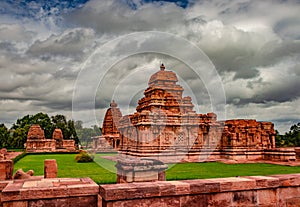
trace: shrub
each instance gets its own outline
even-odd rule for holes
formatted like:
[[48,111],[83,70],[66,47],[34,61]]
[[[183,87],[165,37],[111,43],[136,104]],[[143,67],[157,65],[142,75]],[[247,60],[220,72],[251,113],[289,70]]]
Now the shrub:
[[80,153],[76,155],[75,160],[78,162],[83,162],[81,163],[86,162],[93,162],[94,156],[93,156],[89,154],[85,151],[81,151]]

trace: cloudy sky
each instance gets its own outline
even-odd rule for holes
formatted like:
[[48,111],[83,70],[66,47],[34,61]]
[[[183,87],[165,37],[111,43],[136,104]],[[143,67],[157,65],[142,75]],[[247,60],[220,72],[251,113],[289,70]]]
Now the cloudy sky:
[[113,98],[117,101],[124,114],[133,112],[146,87],[149,76],[158,70],[160,63],[164,62],[167,68],[176,72],[188,95],[192,97],[196,112],[203,113],[217,110],[219,117],[229,119],[240,118],[274,122],[276,129],[283,133],[289,130],[290,125],[300,122],[300,0],[269,0],[265,1],[237,0],[193,0],[189,1],[113,0],[34,0],[1,0],[0,5],[0,122],[9,126],[24,115],[42,112],[52,115],[60,113],[76,120],[82,120],[87,127],[96,124],[101,125],[105,110]]

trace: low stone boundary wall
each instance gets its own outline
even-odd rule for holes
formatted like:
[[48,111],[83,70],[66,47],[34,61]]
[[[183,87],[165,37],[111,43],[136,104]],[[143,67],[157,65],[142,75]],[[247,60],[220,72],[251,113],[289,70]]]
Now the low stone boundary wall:
[[78,207],[94,207],[98,206],[98,200],[99,186],[93,181],[89,178],[55,178],[49,179],[39,178],[35,179],[18,180],[2,182],[0,186],[2,191],[1,194],[1,206],[6,207],[47,207],[51,206]]
[[89,178],[36,178],[24,180],[20,180],[0,181],[0,189],[1,207],[47,207],[51,206],[78,207],[259,207],[300,207],[300,174],[289,174],[287,175],[261,176],[238,177],[195,180],[169,181],[148,182],[100,185],[100,187]]
[[150,206],[157,207],[239,207],[243,206],[252,207],[293,207],[300,206],[300,174],[291,174],[287,175],[259,176],[210,179],[196,180],[170,181],[163,181],[143,183],[118,184],[100,185],[100,196],[102,200],[99,206],[104,207],[119,207],[123,206],[138,207]]

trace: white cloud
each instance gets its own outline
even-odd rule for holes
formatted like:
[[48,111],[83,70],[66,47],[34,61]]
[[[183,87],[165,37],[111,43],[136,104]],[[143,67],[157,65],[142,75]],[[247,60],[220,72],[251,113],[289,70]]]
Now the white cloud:
[[[6,13],[0,20],[0,98],[4,107],[0,108],[1,122],[12,122],[13,118],[31,112],[40,111],[52,113],[59,112],[70,114],[75,81],[83,63],[95,49],[102,46],[107,42],[122,35],[138,31],[159,31],[168,32],[185,38],[203,50],[213,62],[222,78],[225,87],[228,106],[228,118],[253,118],[261,120],[272,120],[278,123],[282,132],[288,129],[290,124],[300,116],[299,105],[300,52],[299,33],[299,3],[295,1],[284,1],[274,0],[270,1],[230,0],[195,1],[193,5],[185,9],[177,6],[173,3],[157,4],[144,4],[137,2],[137,8],[133,9],[121,1],[113,1],[91,0],[81,8],[57,17],[52,15],[48,18],[44,12],[38,13],[35,20],[27,18],[21,20]],[[119,89],[119,98],[120,106],[127,106],[127,111],[133,110],[136,101],[147,85],[139,82],[129,82],[127,75],[140,68],[151,68],[148,73],[134,73],[135,79],[146,80],[150,74],[155,72],[161,59],[166,63],[167,68],[176,71],[181,78],[187,83],[196,97],[201,113],[210,110],[209,101],[209,95],[205,86],[201,81],[195,79],[195,76],[182,61],[162,55],[144,55],[131,57],[116,64],[100,85],[114,87],[124,81],[125,85]],[[100,91],[100,86],[96,100],[96,108],[102,113],[108,105],[115,89]],[[166,46],[176,51],[178,47],[177,42],[169,42],[162,44],[143,45],[143,40],[138,40],[134,43],[123,42],[123,50],[126,43],[129,51],[133,44],[139,44],[144,47],[155,48]],[[92,73],[86,76],[86,92],[80,96],[80,102],[85,106],[84,102],[89,93],[89,84],[100,74]],[[106,48],[107,54],[116,59],[122,52],[119,44],[113,48]],[[78,116],[92,124],[88,109],[82,108]],[[11,8],[11,13],[17,13],[20,8]],[[9,6],[2,2],[3,8]],[[51,14],[58,14],[56,10]],[[103,116],[98,114],[97,119]],[[17,111],[10,110],[15,107]]]

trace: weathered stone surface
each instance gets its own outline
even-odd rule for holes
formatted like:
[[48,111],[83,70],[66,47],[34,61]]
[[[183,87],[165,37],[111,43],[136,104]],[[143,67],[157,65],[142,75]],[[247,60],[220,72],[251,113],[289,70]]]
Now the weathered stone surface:
[[63,134],[61,129],[56,128],[53,132],[52,139],[54,139],[56,142],[56,147],[58,148],[62,148],[63,146]]
[[151,183],[143,183],[108,185],[100,185],[100,192],[102,207],[119,206],[161,206],[184,207],[197,207],[201,206],[210,207],[255,207],[259,206],[264,207],[274,207],[299,206],[300,190],[300,185],[295,182],[287,186],[281,185],[280,180],[293,180],[295,176],[300,176],[300,174],[292,175],[279,175],[275,177],[270,177],[258,176],[210,179],[196,180],[170,181],[162,181]]
[[13,161],[11,160],[0,160],[0,180],[8,180],[12,179],[13,169]]
[[6,185],[2,191],[1,199],[1,203],[4,206],[29,206],[43,206],[47,207],[52,206],[69,206],[67,207],[79,206],[86,207],[84,206],[92,207],[96,207],[98,201],[99,186],[95,183],[89,178],[80,178],[76,179],[64,178],[60,178],[46,179],[41,178],[34,180],[22,180],[10,182]]
[[55,150],[55,141],[53,140],[48,140],[45,138],[44,131],[38,124],[35,124],[31,126],[28,132],[26,146],[26,151],[30,152],[53,151]]
[[6,148],[2,148],[0,151],[0,160],[6,160],[7,150]]
[[123,158],[118,160],[116,165],[117,171],[117,183],[122,183],[141,182],[152,181],[150,182],[161,180],[159,181],[165,180],[165,170],[169,167],[160,161],[152,159],[143,159],[135,158],[131,157],[133,158]]
[[30,128],[28,132],[27,138],[28,140],[33,139],[31,140],[41,139],[45,139],[44,130],[40,127],[41,126],[37,124],[33,124]]
[[[147,182],[119,184],[100,185],[100,191],[98,185],[88,178],[61,178],[45,179],[41,178],[34,180],[2,181],[3,185],[1,196],[1,204],[8,207],[23,206],[31,207],[38,206],[64,206],[116,207],[146,207],[150,206],[159,207],[163,206],[182,207],[255,207],[292,207],[299,206],[300,202],[300,185],[296,182],[290,182],[288,186],[278,180],[292,180],[300,174],[294,174],[292,175],[278,175],[270,177],[259,176],[247,177],[209,179],[193,180]],[[275,183],[277,179],[277,186],[271,183]],[[237,184],[240,179],[241,184]],[[254,188],[253,184],[258,184]]]
[[287,199],[286,203],[286,207],[299,207],[300,205],[300,197],[296,197],[298,198],[293,198]]
[[72,151],[70,152],[76,151],[75,142],[74,140],[65,140],[63,139],[63,135],[61,129],[55,129],[52,136],[52,139],[47,139],[45,138],[43,129],[38,125],[32,125],[29,130],[26,143],[26,151],[29,152],[53,152],[57,151],[62,152],[66,152]]
[[119,123],[120,118],[121,120],[122,114],[120,110],[117,106],[117,103],[113,100],[106,112],[103,122],[102,131],[102,135],[97,137],[93,137],[93,149],[96,151],[112,151],[112,149],[119,149],[121,143],[119,129],[118,131]]
[[[247,120],[241,119],[235,120],[217,121],[217,115],[211,112],[204,114],[198,114],[193,110],[194,106],[190,97],[183,97],[183,87],[177,84],[178,78],[174,72],[166,70],[165,66],[162,64],[160,70],[151,76],[148,83],[148,87],[144,92],[144,97],[139,100],[135,113],[123,116],[120,111],[115,102],[111,102],[111,107],[107,110],[103,124],[103,135],[99,138],[104,138],[109,142],[111,146],[125,154],[134,156],[149,157],[171,163],[176,162],[194,161],[195,162],[211,159],[252,160],[263,159],[290,160],[294,160],[296,155],[295,150],[283,150],[275,149],[275,132],[273,123],[269,122],[259,122],[255,120]],[[94,138],[94,149],[99,149],[100,143],[98,138]]]
[[57,176],[58,169],[57,164],[55,159],[48,159],[44,160],[44,178],[56,178]]
[[15,174],[14,173],[13,179],[31,179],[34,174],[34,171],[33,170],[29,170],[25,173],[22,169],[18,169]]
[[259,204],[264,205],[276,206],[277,202],[278,202],[277,199],[277,192],[276,187],[273,191],[273,189],[263,190],[257,191],[257,199]]

